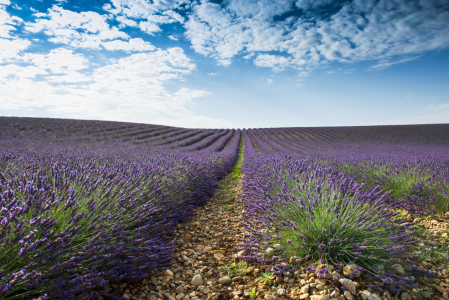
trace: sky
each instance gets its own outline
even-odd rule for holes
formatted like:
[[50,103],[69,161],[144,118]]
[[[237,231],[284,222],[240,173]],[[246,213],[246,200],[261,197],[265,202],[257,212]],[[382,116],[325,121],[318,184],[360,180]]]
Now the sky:
[[0,116],[40,117],[120,121],[194,128],[239,128],[340,126],[449,123],[449,0],[363,0],[343,1],[321,0],[110,0],[0,0]]

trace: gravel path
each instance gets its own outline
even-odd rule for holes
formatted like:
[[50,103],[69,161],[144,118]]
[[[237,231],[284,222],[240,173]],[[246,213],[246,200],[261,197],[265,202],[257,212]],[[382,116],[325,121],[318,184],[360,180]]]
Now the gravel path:
[[[272,276],[261,281],[263,271],[256,265],[239,260],[238,245],[244,229],[240,222],[242,213],[241,190],[240,180],[232,179],[230,174],[223,179],[207,205],[196,208],[191,218],[186,222],[178,225],[176,232],[176,247],[174,251],[175,262],[172,268],[160,274],[136,283],[124,283],[111,286],[115,294],[121,295],[126,299],[146,299],[150,300],[167,299],[173,300],[190,299],[274,299],[334,300],[399,300],[448,299],[449,283],[447,264],[436,263],[431,257],[420,265],[421,270],[433,270],[436,276],[415,280],[421,285],[417,288],[393,295],[386,292],[380,294],[371,291],[362,276],[353,280],[344,278],[345,274],[334,272],[326,278],[318,278],[317,273],[303,269],[293,274],[284,273],[283,276]],[[412,219],[420,228],[428,233],[428,239],[423,241],[416,247],[416,251],[447,251],[447,241],[448,223],[428,218],[426,219]],[[254,296],[247,295],[254,289]],[[102,300],[101,295],[97,300]]]

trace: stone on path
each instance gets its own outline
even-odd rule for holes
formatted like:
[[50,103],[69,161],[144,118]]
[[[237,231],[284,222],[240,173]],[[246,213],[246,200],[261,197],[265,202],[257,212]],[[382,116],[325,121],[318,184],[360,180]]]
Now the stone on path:
[[202,275],[196,274],[192,279],[191,284],[198,286],[203,284],[203,280],[201,276]]

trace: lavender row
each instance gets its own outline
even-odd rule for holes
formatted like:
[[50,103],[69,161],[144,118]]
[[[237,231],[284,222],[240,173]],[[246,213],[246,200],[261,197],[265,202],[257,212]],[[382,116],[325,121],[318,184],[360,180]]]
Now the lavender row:
[[[198,151],[181,153],[165,149],[131,148],[122,143],[111,141],[90,144],[88,148],[80,147],[81,143],[68,139],[61,142],[61,138],[39,139],[28,138],[0,139],[0,199],[2,223],[0,234],[2,272],[0,276],[0,297],[6,299],[25,298],[97,298],[92,290],[111,282],[139,280],[171,265],[171,237],[175,224],[186,220],[195,205],[205,204],[217,185],[217,180],[230,171],[237,158],[241,131],[237,131],[229,146],[222,152]],[[91,140],[96,141],[98,137],[92,135]],[[208,135],[217,133],[213,131],[207,131]],[[191,138],[187,143],[194,143]]]
[[223,150],[233,138],[236,133],[236,130],[232,129],[227,132],[227,134],[221,137],[215,142],[206,148],[205,149],[205,150],[213,152],[218,152]]
[[216,141],[223,136],[224,136],[230,131],[228,130],[224,130],[215,133],[203,139],[198,142],[191,145],[189,146],[183,147],[182,146],[180,151],[193,151],[205,149]]

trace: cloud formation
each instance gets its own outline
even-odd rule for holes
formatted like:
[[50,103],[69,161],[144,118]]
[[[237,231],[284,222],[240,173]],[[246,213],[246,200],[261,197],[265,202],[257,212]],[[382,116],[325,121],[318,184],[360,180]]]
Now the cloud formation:
[[3,93],[0,108],[6,110],[39,109],[73,118],[94,119],[140,122],[174,125],[188,127],[200,127],[207,123],[212,127],[224,127],[232,125],[226,122],[205,117],[194,115],[188,108],[196,98],[208,95],[207,91],[182,88],[171,90],[167,89],[166,85],[192,72],[197,66],[186,56],[181,48],[175,47],[165,50],[157,49],[156,51],[132,54],[119,59],[110,59],[104,66],[96,67],[83,55],[66,48],[57,48],[46,54],[25,54],[12,63],[0,67],[0,89]]
[[3,0],[0,3],[0,64],[6,60],[14,57],[24,50],[28,48],[31,44],[29,40],[16,37],[12,34],[16,29],[16,25],[17,26],[23,23],[23,21],[20,17],[12,16],[6,11],[6,5],[9,5],[11,2]]
[[42,32],[50,37],[48,41],[58,44],[68,45],[74,48],[80,48],[99,49],[107,41],[119,39],[129,40],[129,35],[114,26],[111,26],[107,23],[108,15],[101,15],[95,12],[90,11],[77,13],[77,12],[66,10],[58,6],[54,6],[45,13],[34,13],[37,18],[34,22],[28,22],[25,27],[25,30],[33,33]]
[[[193,49],[200,54],[213,57],[222,65],[229,65],[234,57],[241,54],[245,55],[258,53],[254,63],[258,66],[269,67],[278,72],[288,66],[296,69],[311,68],[331,62],[341,62],[348,63],[369,60],[385,60],[397,56],[415,54],[449,47],[449,2],[444,0],[425,1],[415,0],[357,0],[340,4],[327,0],[315,1],[301,0],[297,1],[281,0],[274,1],[262,0],[230,0],[221,5],[205,1],[195,6],[185,25],[187,38],[192,42]],[[280,56],[267,52],[279,52]],[[326,9],[332,13],[323,13]]]

